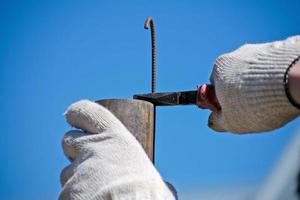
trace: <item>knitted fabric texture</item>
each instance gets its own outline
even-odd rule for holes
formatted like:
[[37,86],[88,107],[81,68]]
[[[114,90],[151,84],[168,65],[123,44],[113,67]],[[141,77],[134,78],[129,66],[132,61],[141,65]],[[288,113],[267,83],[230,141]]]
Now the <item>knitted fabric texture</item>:
[[247,133],[269,131],[281,127],[293,119],[299,116],[300,112],[289,100],[286,95],[284,85],[284,78],[286,70],[296,58],[300,56],[300,36],[295,36],[283,41],[279,41],[271,43],[259,44],[249,44],[245,45],[233,52],[220,56],[216,61],[211,77],[211,81],[215,86],[216,94],[221,106],[222,110],[218,112],[213,112],[209,118],[209,126],[216,131],[229,131],[235,133]]
[[175,198],[154,167],[139,143],[134,137],[113,114],[103,107],[93,102],[87,100],[83,100],[71,105],[65,113],[68,123],[73,126],[83,130],[74,130],[67,132],[63,138],[62,144],[64,152],[71,162],[71,164],[61,171],[61,183],[63,187],[59,199],[62,200],[105,200],[109,199],[114,200],[173,200]]

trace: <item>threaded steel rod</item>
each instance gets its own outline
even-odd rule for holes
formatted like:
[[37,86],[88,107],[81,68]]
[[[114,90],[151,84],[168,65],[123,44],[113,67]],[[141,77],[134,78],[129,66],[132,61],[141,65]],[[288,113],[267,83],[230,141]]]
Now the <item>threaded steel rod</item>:
[[151,89],[152,93],[155,93],[156,91],[156,36],[154,24],[152,17],[148,16],[145,22],[144,28],[147,29],[149,29],[149,24],[150,26],[151,31],[151,35],[152,53],[152,85]]

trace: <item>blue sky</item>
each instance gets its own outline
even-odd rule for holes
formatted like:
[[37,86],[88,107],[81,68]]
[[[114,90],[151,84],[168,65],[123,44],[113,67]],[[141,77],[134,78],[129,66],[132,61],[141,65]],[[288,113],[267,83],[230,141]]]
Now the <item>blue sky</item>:
[[[151,62],[150,33],[142,28],[147,15],[153,16],[157,31],[157,91],[174,91],[195,89],[198,84],[207,83],[214,60],[223,53],[231,51],[245,43],[265,42],[281,39],[300,33],[300,17],[299,13],[300,1],[296,0],[242,1],[229,0],[225,1],[148,1],[144,0],[128,1],[2,1],[0,3],[0,66],[1,116],[0,150],[2,161],[0,167],[0,199],[56,199],[60,190],[59,175],[61,169],[69,163],[63,155],[60,144],[63,134],[71,128],[66,124],[62,114],[70,103],[85,98],[95,100],[107,98],[131,98],[134,93],[150,92],[150,68]],[[206,126],[209,112],[192,107],[164,107],[157,110],[156,165],[164,178],[173,183],[180,193],[192,189],[215,188],[227,185],[246,185],[259,186],[270,170],[299,123],[299,119],[278,130],[268,134],[240,136],[215,133]]]

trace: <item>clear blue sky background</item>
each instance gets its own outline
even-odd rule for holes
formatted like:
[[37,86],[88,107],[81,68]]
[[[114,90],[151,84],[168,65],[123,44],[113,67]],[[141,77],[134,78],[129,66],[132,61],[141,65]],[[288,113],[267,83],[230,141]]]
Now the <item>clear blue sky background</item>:
[[[1,112],[0,150],[1,154],[0,175],[0,199],[56,199],[60,190],[59,175],[62,168],[69,163],[63,156],[60,144],[62,135],[71,128],[66,124],[62,114],[70,103],[85,98],[94,100],[108,98],[130,98],[133,94],[150,91],[150,33],[143,29],[144,20],[149,15],[154,17],[157,30],[158,71],[157,77],[158,91],[171,91],[195,89],[197,84],[207,83],[212,66],[216,57],[223,53],[231,51],[245,43],[268,42],[300,33],[300,0],[238,1],[229,0],[223,1],[148,1],[144,0],[128,1],[5,1],[0,2],[0,100]],[[171,181],[177,188],[180,193],[192,188],[196,189],[221,187],[225,185],[258,185],[263,181],[299,123],[299,119],[281,129],[268,134],[258,135],[237,136],[229,134],[218,134],[210,130],[206,125],[209,112],[192,107],[165,107],[158,109],[157,116],[156,165],[165,179]]]

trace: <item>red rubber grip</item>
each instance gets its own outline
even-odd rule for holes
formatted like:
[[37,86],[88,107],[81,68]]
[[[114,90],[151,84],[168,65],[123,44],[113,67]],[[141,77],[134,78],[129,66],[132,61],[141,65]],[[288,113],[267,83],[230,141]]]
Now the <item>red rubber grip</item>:
[[214,86],[209,84],[205,84],[198,86],[197,97],[197,104],[199,108],[205,109],[209,109],[213,111],[220,111],[221,109],[221,107],[217,98]]

